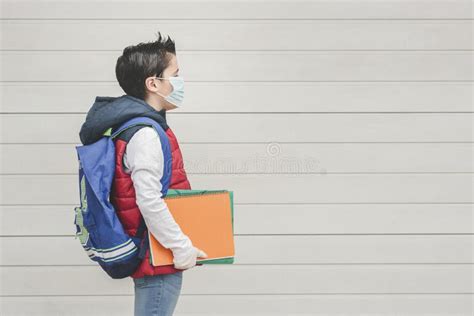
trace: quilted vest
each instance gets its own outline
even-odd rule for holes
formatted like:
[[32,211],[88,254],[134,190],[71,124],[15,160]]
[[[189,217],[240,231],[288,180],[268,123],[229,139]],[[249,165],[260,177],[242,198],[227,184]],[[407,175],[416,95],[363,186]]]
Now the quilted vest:
[[[131,175],[125,172],[125,167],[123,164],[123,158],[127,144],[135,132],[145,126],[135,126],[123,132],[114,140],[115,144],[116,163],[115,170],[115,176],[113,181],[110,199],[115,208],[126,233],[134,237],[142,219],[141,213],[136,203],[136,197]],[[158,122],[164,129],[169,140],[172,159],[171,167],[172,169],[169,189],[191,189],[185,170],[181,151],[177,140],[171,128],[162,122]],[[141,278],[147,275],[169,274],[184,270],[176,269],[173,265],[159,266],[155,267],[150,264],[150,251],[148,246],[144,257],[138,268],[131,277],[134,278]],[[145,229],[143,237],[149,232]]]

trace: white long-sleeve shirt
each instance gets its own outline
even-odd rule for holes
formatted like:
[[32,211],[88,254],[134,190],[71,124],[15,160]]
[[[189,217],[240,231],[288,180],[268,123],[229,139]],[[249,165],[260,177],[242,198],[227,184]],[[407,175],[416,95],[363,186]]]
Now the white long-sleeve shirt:
[[162,197],[161,191],[162,187],[160,180],[162,178],[164,166],[164,158],[160,139],[158,134],[154,128],[146,126],[136,131],[129,141],[126,147],[123,160],[125,171],[131,175],[136,195],[136,202],[141,212],[147,226],[149,230],[153,235],[164,247],[172,250],[175,258],[180,259],[190,255],[193,246],[189,237],[183,233],[181,229],[172,216],[165,201]]

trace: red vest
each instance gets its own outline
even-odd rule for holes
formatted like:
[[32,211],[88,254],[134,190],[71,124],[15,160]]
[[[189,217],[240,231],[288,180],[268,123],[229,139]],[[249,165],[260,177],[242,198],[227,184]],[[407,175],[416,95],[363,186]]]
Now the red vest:
[[[136,197],[131,175],[124,171],[123,158],[127,144],[134,132],[144,126],[138,126],[132,133],[122,137],[120,135],[115,139],[116,159],[115,177],[112,186],[110,201],[115,207],[118,216],[127,234],[134,236],[139,226],[142,216],[140,211],[136,203]],[[166,134],[169,140],[172,159],[172,170],[169,189],[191,189],[185,170],[181,151],[177,140],[174,134],[170,128],[166,126]],[[149,260],[150,252],[149,247],[147,247],[146,254],[138,268],[131,277],[134,278],[141,278],[147,275],[169,274],[184,270],[174,268],[174,265],[160,266],[156,267],[151,265]],[[146,230],[145,234],[149,233]]]

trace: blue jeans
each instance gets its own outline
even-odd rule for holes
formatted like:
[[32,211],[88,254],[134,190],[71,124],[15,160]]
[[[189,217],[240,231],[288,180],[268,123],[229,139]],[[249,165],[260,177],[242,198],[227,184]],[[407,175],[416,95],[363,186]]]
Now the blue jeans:
[[182,285],[183,271],[179,271],[174,273],[149,276],[145,276],[142,278],[133,278],[135,294],[134,311],[134,316],[169,316],[173,315],[174,310],[177,304]]

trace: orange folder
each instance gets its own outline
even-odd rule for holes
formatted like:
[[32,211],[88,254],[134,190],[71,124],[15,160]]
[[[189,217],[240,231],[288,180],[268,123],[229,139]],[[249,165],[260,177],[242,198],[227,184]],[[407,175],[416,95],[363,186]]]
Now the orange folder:
[[[233,221],[231,192],[227,191],[208,192],[208,193],[193,195],[179,195],[167,196],[164,198],[173,217],[182,230],[191,240],[194,246],[204,251],[209,256],[204,259],[198,259],[197,263],[203,263],[208,260],[234,257]],[[163,247],[150,231],[148,234],[150,245],[150,260],[153,266],[173,265],[173,255],[171,250]]]

